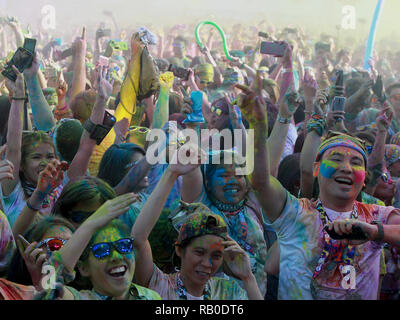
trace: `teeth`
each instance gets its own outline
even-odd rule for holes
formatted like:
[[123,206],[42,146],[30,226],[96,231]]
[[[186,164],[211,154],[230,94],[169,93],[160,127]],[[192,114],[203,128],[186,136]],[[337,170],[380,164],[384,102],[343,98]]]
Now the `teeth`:
[[342,183],[351,184],[352,184],[352,181],[350,179],[342,178],[336,178],[335,180],[338,182]]
[[121,266],[119,267],[115,267],[110,270],[109,271],[110,274],[122,273],[126,271],[126,267],[125,266]]

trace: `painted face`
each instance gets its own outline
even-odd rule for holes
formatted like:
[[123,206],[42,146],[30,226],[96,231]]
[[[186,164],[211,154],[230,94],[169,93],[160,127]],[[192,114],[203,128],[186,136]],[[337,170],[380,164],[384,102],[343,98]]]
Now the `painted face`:
[[[91,251],[87,262],[87,275],[91,281],[95,291],[103,295],[124,298],[126,295],[134,276],[135,268],[135,259],[134,252],[123,254],[114,249],[111,254],[101,259],[95,257]],[[116,228],[111,226],[98,233],[94,240],[94,244],[109,242],[114,242],[121,239],[126,238],[126,236]]]
[[360,153],[352,149],[344,147],[335,147],[328,150],[324,153],[318,168],[318,163],[316,166],[316,173],[318,176],[321,194],[325,194],[327,199],[355,200],[362,188],[364,183],[366,174],[364,160]]
[[209,124],[209,129],[213,129],[222,130],[229,127],[229,112],[218,103],[214,104],[216,105],[212,105],[211,110],[212,111],[210,115]]
[[26,158],[27,159],[23,159],[23,163],[21,168],[23,171],[25,178],[31,183],[35,185],[37,184],[40,172],[44,170],[48,163],[52,160],[56,158],[55,150],[50,144],[46,143],[34,143],[30,148],[29,152]]
[[[137,192],[138,192],[144,189],[146,189],[149,185],[148,178],[146,175],[140,182],[137,186],[135,190],[132,191]],[[131,159],[131,164],[135,164],[145,156],[140,152],[134,152]],[[129,168],[128,171],[130,170]]]
[[100,200],[100,195],[96,195],[95,197],[89,200],[81,201],[80,201],[73,207],[69,213],[68,218],[69,222],[70,222],[77,228],[92,214],[99,208],[102,204]]
[[395,189],[395,182],[386,168],[384,168],[380,178],[378,181],[375,191],[374,196],[382,201],[391,203],[392,198],[394,197]]
[[187,289],[192,288],[204,287],[206,283],[216,272],[222,264],[223,260],[223,247],[221,243],[223,239],[214,235],[206,235],[194,239],[185,249],[181,249],[177,248],[178,252],[177,253],[181,260],[181,270],[185,286]]
[[45,96],[46,100],[50,106],[56,106],[58,103],[58,98],[57,93],[52,93],[54,94],[49,94]]
[[247,191],[247,186],[246,181],[244,176],[240,176],[235,174],[235,165],[220,165],[209,179],[207,182],[210,190],[215,198],[220,201],[227,204],[236,204],[243,200]]

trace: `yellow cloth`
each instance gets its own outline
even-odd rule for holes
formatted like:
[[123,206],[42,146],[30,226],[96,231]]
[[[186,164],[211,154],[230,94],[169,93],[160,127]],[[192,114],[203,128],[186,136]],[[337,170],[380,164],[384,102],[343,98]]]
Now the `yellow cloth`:
[[[114,114],[117,122],[125,118],[130,122],[132,117],[136,111],[136,102],[140,78],[141,55],[143,50],[139,45],[137,51],[133,54],[128,66],[128,72],[123,82],[120,92],[120,101]],[[113,128],[104,139],[100,145],[96,146],[90,160],[88,168],[90,175],[97,176],[100,162],[105,151],[114,143],[116,135]]]

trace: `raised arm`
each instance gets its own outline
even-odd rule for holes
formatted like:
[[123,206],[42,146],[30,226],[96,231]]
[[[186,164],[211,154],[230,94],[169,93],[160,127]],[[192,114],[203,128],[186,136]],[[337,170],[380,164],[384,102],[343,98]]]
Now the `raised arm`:
[[372,175],[366,187],[365,192],[371,195],[375,194],[374,193],[380,177],[382,173],[382,170],[385,158],[385,147],[387,132],[391,124],[393,113],[389,107],[381,111],[376,121],[378,131],[376,135],[375,142],[371,153],[368,159],[368,168]]
[[1,185],[4,196],[8,196],[14,189],[20,180],[19,178],[19,174],[21,158],[22,130],[23,125],[22,121],[24,113],[25,88],[24,83],[24,77],[14,65],[13,69],[17,76],[16,82],[6,79],[7,86],[12,92],[12,101],[8,120],[7,143],[8,146],[6,154],[6,158],[13,166],[13,180],[4,180]]
[[[82,176],[86,175],[86,172],[89,164],[90,158],[96,145],[96,141],[90,138],[90,134],[84,129],[81,139],[79,148],[74,158],[68,171],[68,176],[71,180],[74,177]],[[113,84],[107,81],[107,69],[101,67],[99,73],[98,91],[95,103],[91,114],[90,119],[94,124],[103,124],[106,103],[108,99],[111,94]]]
[[278,171],[279,166],[283,151],[287,137],[289,126],[292,121],[292,117],[296,110],[299,105],[299,95],[294,91],[287,93],[280,103],[278,116],[268,141],[269,152],[271,153],[270,164],[270,174],[275,177],[277,177]]
[[155,110],[153,115],[152,124],[152,128],[161,129],[168,120],[169,116],[169,98],[170,90],[172,87],[174,81],[174,77],[172,72],[166,72],[161,74],[159,78],[160,87],[160,91]]
[[74,44],[73,69],[73,74],[72,85],[70,93],[70,100],[72,100],[76,95],[85,90],[86,86],[86,51],[87,47],[86,38],[86,29],[87,28],[83,27],[82,36],[79,38],[77,38]]
[[[138,284],[145,286],[148,285],[152,275],[153,269],[153,261],[151,249],[148,239],[150,234],[161,214],[163,207],[174,184],[179,176],[188,173],[198,167],[198,164],[193,164],[183,165],[178,163],[177,151],[171,162],[177,164],[170,164],[143,207],[133,227],[132,228],[131,235],[134,239],[134,243],[137,259],[135,274]],[[198,148],[194,146],[185,145],[181,147],[183,151],[190,150],[192,156],[197,157],[195,152]],[[198,158],[198,163],[200,163]]]
[[[251,176],[251,184],[264,211],[268,219],[272,222],[276,220],[280,215],[284,207],[286,200],[286,191],[277,180],[270,175],[269,154],[267,141],[268,135],[268,124],[266,106],[262,97],[261,90],[261,79],[258,74],[257,79],[258,84],[256,92],[242,85],[235,85],[244,92],[239,97],[239,106],[243,114],[246,118],[250,125],[250,129],[254,129],[254,150],[250,150],[249,146],[247,154],[248,158],[254,151],[254,171]],[[274,199],[273,203],[270,199]]]
[[40,63],[37,57],[35,56],[31,67],[25,70],[24,74],[28,90],[30,105],[32,110],[33,120],[35,127],[39,130],[45,131],[49,131],[55,126],[56,122],[51,109],[48,103],[43,94],[42,88],[39,80],[38,75]]

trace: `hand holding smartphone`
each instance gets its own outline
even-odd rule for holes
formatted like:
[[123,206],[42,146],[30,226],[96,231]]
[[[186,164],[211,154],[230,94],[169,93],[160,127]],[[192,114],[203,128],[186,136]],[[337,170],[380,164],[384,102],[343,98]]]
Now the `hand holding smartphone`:
[[264,41],[262,43],[261,41],[260,53],[265,54],[272,55],[276,57],[283,57],[286,49],[287,48],[287,44],[285,43],[274,41],[275,42]]

